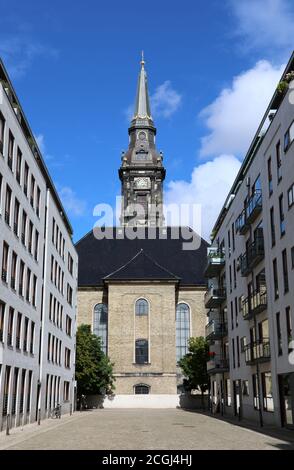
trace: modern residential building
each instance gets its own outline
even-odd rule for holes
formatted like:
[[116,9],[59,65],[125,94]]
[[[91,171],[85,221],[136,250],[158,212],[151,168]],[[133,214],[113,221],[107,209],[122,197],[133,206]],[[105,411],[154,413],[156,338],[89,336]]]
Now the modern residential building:
[[214,411],[235,415],[259,422],[293,427],[294,419],[294,345],[293,341],[294,307],[294,142],[294,72],[294,53],[281,77],[282,84],[275,91],[213,230],[211,247],[208,251],[206,274],[208,281],[208,290],[205,296],[205,304],[209,311],[209,322],[206,328],[206,336],[210,343],[210,357],[208,368],[211,380],[211,394]]
[[[121,215],[121,227],[105,228],[105,237],[101,235],[98,227],[86,234],[76,245],[79,257],[78,324],[91,324],[93,333],[102,338],[104,350],[114,364],[115,386],[115,396],[105,400],[104,407],[176,407],[179,403],[179,395],[183,385],[183,377],[177,363],[188,351],[189,336],[204,336],[206,316],[203,300],[206,281],[203,275],[208,243],[187,227],[164,227],[162,204],[162,188],[165,172],[162,161],[162,154],[156,150],[155,141],[156,132],[150,109],[144,60],[142,60],[139,76],[137,99],[134,115],[129,130],[129,149],[123,154],[119,175],[121,181],[123,201]],[[134,220],[135,203],[142,207],[139,217]],[[192,239],[197,243],[185,247]]]
[[9,426],[18,426],[49,416],[51,411],[58,403],[62,405],[62,412],[69,412],[74,400],[75,327],[76,321],[77,254],[72,241],[72,230],[36,142],[2,62],[0,62],[0,263],[1,269],[0,292],[0,430],[5,429],[8,420]]

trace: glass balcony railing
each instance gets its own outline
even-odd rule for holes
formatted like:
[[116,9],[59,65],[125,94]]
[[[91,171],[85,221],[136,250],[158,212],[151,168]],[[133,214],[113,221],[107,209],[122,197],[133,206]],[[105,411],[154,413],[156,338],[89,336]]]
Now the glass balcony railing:
[[236,222],[237,226],[237,229],[241,235],[244,235],[262,210],[262,194],[261,190],[255,190],[249,199],[245,207],[239,216]]
[[240,256],[240,262],[241,274],[243,277],[248,275],[252,270],[264,257],[264,239],[262,234],[261,236],[261,232],[255,239],[247,248],[246,252]]
[[264,338],[264,339],[256,341],[247,345],[244,347],[245,357],[245,361],[247,365],[253,365],[257,362],[266,362],[270,359],[271,355],[270,348],[270,343],[268,338]]
[[211,278],[218,276],[218,275],[224,266],[225,264],[225,256],[224,252],[220,250],[216,247],[210,247],[208,250],[207,260],[207,264],[204,272],[206,277]]
[[212,319],[206,326],[205,333],[206,331],[206,338],[209,340],[215,340],[220,339],[227,335],[227,323],[226,321],[222,321],[222,319]]
[[207,370],[209,374],[217,373],[221,373],[229,371],[229,360],[221,356],[217,355],[211,357],[207,363]]
[[262,290],[258,290],[254,291],[251,295],[244,299],[242,303],[242,311],[243,317],[245,320],[249,320],[255,316],[253,315],[255,315],[262,312],[262,311],[266,310],[267,306],[267,292],[265,287],[263,287]]
[[216,289],[212,287],[206,292],[204,300],[206,309],[207,308],[215,308],[222,304],[226,299],[226,289],[222,288],[218,288]]

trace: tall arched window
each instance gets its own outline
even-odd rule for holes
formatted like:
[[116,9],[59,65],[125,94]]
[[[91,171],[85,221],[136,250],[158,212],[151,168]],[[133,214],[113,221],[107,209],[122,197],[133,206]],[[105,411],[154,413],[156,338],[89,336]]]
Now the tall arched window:
[[142,384],[138,384],[134,386],[134,393],[137,394],[149,394],[150,390],[150,387],[148,385]]
[[135,307],[135,311],[136,315],[141,316],[148,315],[148,312],[149,308],[148,303],[146,299],[141,298],[136,301]]
[[176,308],[176,360],[179,361],[188,351],[188,342],[190,335],[190,309],[188,305],[184,303],[179,303]]
[[107,355],[107,344],[108,322],[108,309],[106,304],[100,303],[102,304],[99,304],[95,305],[94,310],[93,329],[93,333],[101,338],[101,343],[103,352]]
[[144,339],[137,339],[135,343],[135,354],[136,364],[144,364],[148,363],[148,340]]

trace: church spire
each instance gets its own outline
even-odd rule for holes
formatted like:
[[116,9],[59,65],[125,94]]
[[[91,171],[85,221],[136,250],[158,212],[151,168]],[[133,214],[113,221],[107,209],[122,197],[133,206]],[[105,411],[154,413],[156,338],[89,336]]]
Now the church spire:
[[134,115],[132,119],[131,125],[133,126],[137,124],[142,124],[142,121],[148,121],[144,123],[153,127],[153,122],[151,114],[150,104],[148,90],[147,78],[147,74],[145,68],[144,52],[142,51],[141,65],[141,69],[139,75],[138,81],[136,101]]

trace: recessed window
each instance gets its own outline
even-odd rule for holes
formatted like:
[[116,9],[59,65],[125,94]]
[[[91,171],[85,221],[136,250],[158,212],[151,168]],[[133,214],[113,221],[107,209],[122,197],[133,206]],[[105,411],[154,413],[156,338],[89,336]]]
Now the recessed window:
[[148,304],[147,300],[143,299],[138,299],[136,302],[135,311],[137,316],[143,316],[148,315],[148,309],[149,311]]
[[136,364],[144,364],[148,363],[148,340],[146,339],[137,339],[135,343],[135,360]]
[[284,152],[286,152],[290,146],[294,139],[294,121],[293,121],[287,131],[284,136]]
[[4,148],[4,134],[5,124],[5,120],[1,112],[0,113],[0,154],[4,155],[3,154]]
[[149,394],[150,390],[150,387],[147,385],[141,384],[139,384],[134,386],[134,390],[135,394]]
[[108,323],[108,309],[106,304],[102,303],[95,305],[94,309],[93,328],[93,333],[99,337],[100,337],[101,341],[101,347],[105,355],[106,353],[107,355],[107,345]]
[[190,309],[188,305],[184,303],[177,304],[176,313],[176,358],[178,362],[182,357],[186,355],[188,351],[188,342],[190,335]]
[[288,207],[289,209],[293,206],[294,202],[294,184],[292,184],[288,191]]
[[263,406],[265,411],[274,411],[274,405],[272,391],[272,377],[271,372],[266,372],[261,374],[262,383],[263,401]]

